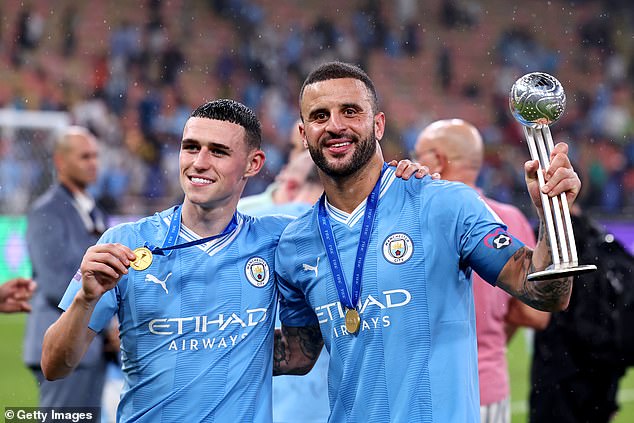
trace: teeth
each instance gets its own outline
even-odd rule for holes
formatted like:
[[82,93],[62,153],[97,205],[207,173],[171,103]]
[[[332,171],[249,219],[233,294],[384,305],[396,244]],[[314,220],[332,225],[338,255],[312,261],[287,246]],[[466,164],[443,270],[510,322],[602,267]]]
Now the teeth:
[[331,146],[336,147],[340,147],[350,144],[349,142],[343,142],[341,143],[334,144]]
[[195,177],[193,177],[191,178],[192,182],[199,184],[210,184],[212,181],[208,179],[201,178]]

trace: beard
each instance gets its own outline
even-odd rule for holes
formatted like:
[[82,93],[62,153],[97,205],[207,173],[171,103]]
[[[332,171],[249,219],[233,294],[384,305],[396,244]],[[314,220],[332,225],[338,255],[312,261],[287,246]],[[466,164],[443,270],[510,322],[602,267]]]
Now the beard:
[[376,151],[376,138],[373,130],[366,138],[361,139],[356,136],[351,136],[350,139],[355,144],[355,148],[351,158],[346,162],[341,163],[329,162],[326,158],[320,145],[314,146],[308,143],[308,149],[312,159],[319,169],[327,175],[331,177],[346,177],[352,175],[364,166],[372,157]]

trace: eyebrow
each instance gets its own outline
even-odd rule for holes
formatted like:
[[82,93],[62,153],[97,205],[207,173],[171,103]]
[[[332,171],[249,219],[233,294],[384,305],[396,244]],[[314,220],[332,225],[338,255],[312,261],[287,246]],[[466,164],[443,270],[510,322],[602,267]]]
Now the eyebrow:
[[[356,103],[343,103],[338,106],[339,110],[343,110],[345,109],[352,108],[356,110],[364,110],[362,106],[360,104]],[[311,117],[318,113],[329,113],[329,109],[324,107],[319,107],[319,108],[309,111],[308,117],[310,118]]]
[[210,148],[220,149],[228,152],[232,152],[233,150],[228,146],[224,144],[216,142],[202,142],[196,139],[186,138],[181,141],[181,145],[192,144],[205,145],[209,147]]
[[341,109],[352,108],[359,110],[363,110],[363,108],[360,104],[356,103],[345,103],[341,105]]

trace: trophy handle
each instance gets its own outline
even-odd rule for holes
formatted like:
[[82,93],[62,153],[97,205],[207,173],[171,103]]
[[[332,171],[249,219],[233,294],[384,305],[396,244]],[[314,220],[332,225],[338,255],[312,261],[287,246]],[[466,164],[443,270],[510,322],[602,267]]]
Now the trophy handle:
[[[536,272],[528,275],[527,279],[533,281],[565,277],[591,272],[597,269],[595,265],[579,265],[570,212],[565,193],[562,193],[555,197],[549,197],[540,191],[540,197],[542,204],[545,223],[551,249],[551,254],[553,265],[542,271]],[[523,126],[524,132],[532,159],[539,161],[539,168],[537,173],[540,189],[545,183],[544,176],[542,170],[550,166],[550,154],[555,147],[548,126],[545,125],[538,129],[531,127]]]
[[[568,236],[568,244],[570,248],[570,256],[573,265],[578,265],[578,257],[570,213],[569,207],[565,193],[561,193],[560,195],[564,220],[565,224],[565,229]],[[546,145],[548,153],[548,158],[554,147],[554,145],[551,133],[549,128],[546,124],[542,129],[543,134],[547,144]]]

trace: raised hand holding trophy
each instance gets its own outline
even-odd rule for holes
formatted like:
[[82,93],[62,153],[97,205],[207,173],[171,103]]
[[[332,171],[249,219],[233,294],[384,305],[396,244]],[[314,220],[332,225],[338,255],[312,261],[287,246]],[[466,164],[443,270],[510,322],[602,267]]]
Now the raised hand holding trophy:
[[[538,180],[541,188],[545,183],[542,169],[547,169],[550,165],[550,155],[554,145],[549,126],[561,117],[565,108],[566,98],[563,88],[557,79],[547,73],[535,72],[524,75],[514,83],[509,96],[509,104],[512,114],[522,125],[532,160],[539,160]],[[579,265],[577,252],[569,209],[565,193],[551,198],[541,192],[541,199],[544,215],[545,225],[549,240],[552,253],[552,265],[544,270],[528,275],[528,280],[541,280],[574,275],[590,272],[598,268],[594,265]]]

